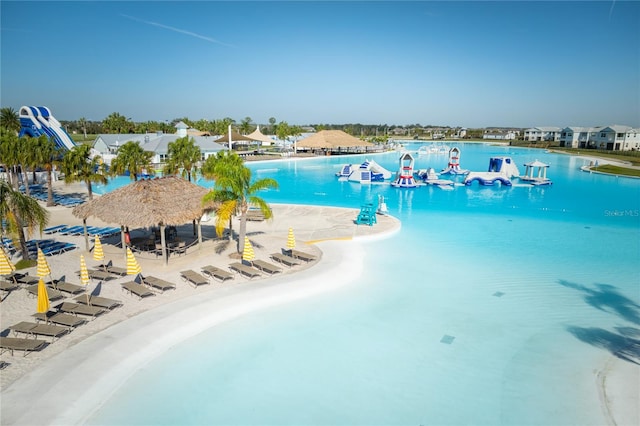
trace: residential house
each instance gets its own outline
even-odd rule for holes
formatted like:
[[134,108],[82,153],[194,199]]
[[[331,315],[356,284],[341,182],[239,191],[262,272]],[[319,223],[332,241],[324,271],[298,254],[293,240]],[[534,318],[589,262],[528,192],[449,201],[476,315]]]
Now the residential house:
[[524,140],[529,141],[543,141],[554,142],[560,140],[561,129],[558,127],[533,127],[535,128],[526,129],[524,132]]
[[516,132],[514,131],[505,131],[499,132],[485,131],[483,134],[483,139],[494,140],[515,140],[516,138]]
[[178,139],[187,136],[193,139],[195,143],[201,149],[203,161],[210,156],[215,154],[220,151],[228,148],[215,142],[217,137],[206,134],[201,136],[190,136],[196,132],[190,132],[191,129],[183,122],[179,122],[175,126],[177,130],[175,134],[164,134],[163,132],[140,134],[102,134],[98,135],[93,145],[94,150],[98,151],[105,162],[110,165],[111,160],[116,156],[120,146],[127,142],[132,141],[137,142],[145,151],[149,151],[155,153],[151,161],[155,167],[165,163],[168,157],[168,144]]
[[600,128],[590,140],[594,144],[597,149],[601,149],[617,151],[640,150],[640,129],[629,127],[631,126],[616,125],[612,125]]

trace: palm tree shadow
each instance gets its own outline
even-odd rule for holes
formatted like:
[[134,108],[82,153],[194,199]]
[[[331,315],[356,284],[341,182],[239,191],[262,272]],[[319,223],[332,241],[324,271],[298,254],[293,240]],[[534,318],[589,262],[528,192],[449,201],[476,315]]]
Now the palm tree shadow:
[[[621,335],[601,328],[593,327],[589,328],[569,326],[567,330],[580,340],[593,346],[607,350],[613,355],[623,360],[640,365],[640,339],[636,338],[640,335],[640,330],[632,327],[617,328],[618,331],[622,331]],[[631,335],[636,337],[629,337]]]
[[564,280],[559,280],[559,284],[566,287],[578,290],[584,293],[584,298],[585,302],[599,310],[615,314],[621,318],[634,324],[640,325],[640,306],[628,298],[617,291],[615,286],[597,283],[594,288],[590,288],[583,285]]

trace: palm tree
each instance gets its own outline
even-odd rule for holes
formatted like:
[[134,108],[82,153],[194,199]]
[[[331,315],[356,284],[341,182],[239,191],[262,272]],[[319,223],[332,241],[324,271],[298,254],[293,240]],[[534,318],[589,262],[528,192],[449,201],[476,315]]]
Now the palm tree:
[[17,135],[20,130],[21,126],[18,113],[14,109],[10,107],[4,107],[0,109],[0,127],[5,130],[15,133]]
[[88,139],[87,138],[87,122],[86,118],[82,117],[78,119],[78,125],[82,128],[84,136],[84,140]]
[[197,163],[201,160],[202,154],[200,148],[195,144],[195,140],[186,136],[185,137],[176,139],[175,141],[168,144],[168,159],[164,169],[164,174],[174,174],[181,169],[183,178],[187,176],[190,183],[192,173],[197,170]]
[[75,146],[72,150],[66,152],[62,159],[61,170],[64,174],[66,183],[81,182],[85,182],[87,187],[89,200],[92,200],[93,195],[92,190],[92,183],[97,183],[106,184],[108,181],[104,173],[104,167],[101,158],[98,154],[91,159],[91,149],[89,145],[83,144]]
[[60,152],[56,144],[47,135],[42,135],[35,140],[36,144],[34,149],[35,162],[44,168],[47,173],[47,190],[48,194],[46,206],[51,206],[55,205],[53,198],[52,177],[52,172],[55,166],[59,165],[60,159]]
[[36,150],[36,144],[37,140],[26,136],[19,138],[16,148],[17,148],[16,156],[23,176],[23,182],[25,189],[26,196],[30,196],[30,192],[28,176],[28,168],[31,167],[35,170],[38,164],[35,152]]
[[251,170],[245,166],[242,160],[237,154],[226,151],[221,151],[215,156],[209,157],[203,166],[203,176],[215,179],[214,188],[203,197],[203,203],[219,202],[220,206],[217,212],[216,225],[216,233],[221,236],[227,221],[231,224],[231,219],[234,214],[240,214],[240,227],[237,248],[238,254],[244,250],[244,239],[246,232],[247,212],[250,206],[258,207],[266,219],[270,219],[272,215],[272,210],[265,200],[255,195],[260,191],[267,189],[278,189],[278,182],[271,178],[262,178],[251,182]]
[[18,187],[17,167],[19,163],[19,140],[16,133],[4,129],[0,129],[0,165],[4,166],[7,173],[9,184],[14,188]]
[[18,240],[21,253],[24,260],[29,259],[29,254],[26,242],[24,227],[28,228],[29,234],[38,227],[40,231],[45,227],[49,219],[49,212],[44,208],[34,199],[14,189],[5,181],[0,181],[0,216],[6,220],[6,228],[7,233],[14,241]]
[[241,133],[246,135],[246,134],[250,133],[252,120],[251,118],[247,116],[242,120],[240,125],[239,128]]
[[150,167],[151,161],[154,153],[146,151],[136,142],[132,141],[129,141],[121,146],[116,157],[111,161],[111,173],[114,175],[123,174],[127,171],[129,171],[131,180],[137,181],[138,175],[142,173],[143,169]]

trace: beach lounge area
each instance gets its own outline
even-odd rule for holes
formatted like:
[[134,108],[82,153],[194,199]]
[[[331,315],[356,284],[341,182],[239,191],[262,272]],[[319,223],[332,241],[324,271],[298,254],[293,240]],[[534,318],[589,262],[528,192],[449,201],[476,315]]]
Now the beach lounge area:
[[[127,268],[118,234],[101,239],[105,259],[98,261],[92,259],[93,242],[85,251],[84,235],[49,234],[48,238],[60,239],[77,245],[80,249],[47,257],[53,280],[49,289],[57,298],[50,304],[66,311],[54,314],[77,319],[73,324],[47,328],[46,344],[29,345],[26,357],[22,350],[2,353],[2,361],[7,364],[0,375],[3,394],[2,424],[38,423],[38,415],[29,409],[36,399],[48,400],[57,407],[65,406],[77,384],[62,390],[72,376],[89,374],[95,384],[118,371],[123,375],[128,367],[117,362],[105,370],[91,369],[82,358],[90,357],[92,366],[102,349],[123,350],[132,354],[150,344],[149,336],[162,335],[156,327],[171,328],[177,324],[190,324],[187,329],[173,334],[183,338],[248,311],[330,290],[350,280],[357,271],[357,259],[325,252],[323,248],[349,246],[362,239],[383,237],[400,230],[399,220],[389,216],[380,219],[375,227],[355,225],[358,209],[285,205],[273,205],[274,219],[267,221],[251,221],[246,231],[261,269],[258,276],[248,277],[228,267],[241,261],[235,255],[235,243],[215,236],[212,221],[203,224],[203,242],[200,248],[192,248],[182,255],[171,256],[167,265],[152,252],[136,251],[136,259],[140,265],[142,278],[141,289],[153,296],[140,297],[125,288],[138,277],[110,272],[104,267]],[[5,337],[15,338],[11,329],[28,332],[23,323],[36,323],[36,293],[27,291],[28,284],[20,283],[3,296],[1,318]],[[51,217],[50,226],[83,224],[66,206],[50,207]],[[85,292],[78,291],[80,254],[84,255],[92,279]],[[289,227],[295,229],[298,260],[285,254]],[[185,316],[197,319],[198,305],[216,306],[217,313],[201,321],[186,321]],[[191,223],[176,228],[176,238],[193,240],[193,228]],[[165,291],[143,279],[150,276],[174,288]],[[35,267],[19,272],[28,274],[22,280],[34,286],[27,278],[36,276]],[[152,345],[154,351],[171,342],[160,339]],[[60,182],[57,191],[80,191]],[[91,219],[89,225],[101,227],[114,225]],[[43,410],[41,415],[52,421],[50,416],[62,413]],[[20,347],[20,341],[6,340],[7,346]],[[32,337],[46,328],[33,326]],[[48,383],[49,390],[44,392],[38,383]],[[149,230],[132,230],[132,236]],[[39,324],[51,324],[43,317]],[[325,274],[334,271],[330,280]],[[140,338],[137,333],[144,333],[147,337]],[[359,251],[348,249],[355,256]],[[34,384],[41,390],[34,393]],[[24,391],[31,396],[24,400]],[[207,285],[200,281],[208,277]],[[54,283],[60,283],[57,292]],[[86,307],[88,300],[91,312]]]

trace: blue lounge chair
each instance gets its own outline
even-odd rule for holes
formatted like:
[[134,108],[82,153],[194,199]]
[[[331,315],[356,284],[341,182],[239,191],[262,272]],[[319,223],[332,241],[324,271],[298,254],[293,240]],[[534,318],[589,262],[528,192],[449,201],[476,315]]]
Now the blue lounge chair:
[[46,234],[51,234],[59,232],[59,231],[68,227],[68,225],[56,225],[58,226],[54,226],[46,228],[42,231]]

